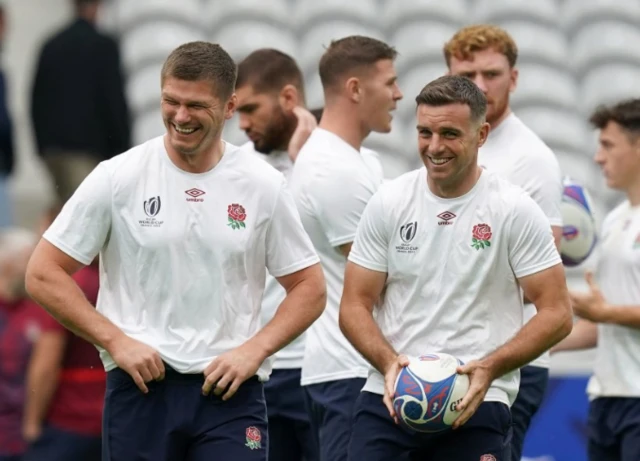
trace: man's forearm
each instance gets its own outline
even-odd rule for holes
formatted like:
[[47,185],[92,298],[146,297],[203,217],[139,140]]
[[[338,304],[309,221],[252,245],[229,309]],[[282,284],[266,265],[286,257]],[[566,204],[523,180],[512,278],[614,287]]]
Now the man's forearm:
[[60,370],[57,366],[53,374],[48,372],[45,368],[32,368],[29,373],[26,384],[26,389],[23,427],[36,427],[41,428],[50,405],[51,400],[58,386]]
[[633,328],[640,329],[640,306],[636,305],[607,305],[604,311],[604,318],[602,319],[603,323],[614,324]]
[[597,344],[597,325],[585,319],[579,319],[574,325],[570,334],[551,349],[553,353],[565,351],[574,351],[588,349],[595,347]]
[[249,342],[257,345],[267,358],[287,345],[299,336],[317,320],[322,313],[326,303],[326,291],[318,287],[315,279],[308,279],[297,284],[287,295],[278,308],[272,320],[263,327]]
[[488,363],[494,374],[495,379],[507,373],[526,365],[541,355],[563,339],[570,333],[572,325],[571,314],[561,310],[541,310],[528,322],[522,328],[513,338],[483,359]]
[[352,305],[345,308],[341,306],[340,321],[340,328],[345,336],[359,353],[373,366],[384,375],[389,364],[395,361],[398,355],[383,335],[375,321],[370,310],[365,305]]
[[39,270],[28,272],[26,280],[27,291],[32,298],[43,307],[66,328],[87,341],[108,350],[112,341],[123,335],[122,331],[108,319],[97,311],[86,298],[84,294],[69,274],[59,267]]

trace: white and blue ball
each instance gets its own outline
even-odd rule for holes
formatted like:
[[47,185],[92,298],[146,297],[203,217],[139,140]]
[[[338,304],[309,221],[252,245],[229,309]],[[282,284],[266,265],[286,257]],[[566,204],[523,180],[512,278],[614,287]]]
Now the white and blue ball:
[[455,369],[464,363],[452,355],[441,353],[433,353],[410,359],[410,364],[401,370],[396,381],[393,402],[394,409],[401,424],[407,428],[418,432],[429,433],[440,432],[449,429],[459,414],[455,406],[464,397],[469,387],[469,380],[467,375],[458,375]]
[[593,204],[586,188],[569,178],[564,178],[564,190],[561,205],[561,211],[563,223],[563,229],[560,247],[560,254],[564,265],[570,267],[578,266],[588,259],[597,244],[597,232]]

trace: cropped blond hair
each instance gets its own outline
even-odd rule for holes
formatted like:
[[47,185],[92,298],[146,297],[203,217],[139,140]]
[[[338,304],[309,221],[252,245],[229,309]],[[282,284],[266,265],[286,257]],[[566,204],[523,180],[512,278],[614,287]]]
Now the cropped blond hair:
[[473,53],[490,49],[502,54],[506,57],[509,63],[510,67],[514,67],[516,63],[518,55],[518,50],[514,40],[505,30],[497,26],[485,24],[466,26],[458,31],[445,45],[443,51],[446,62],[448,67],[453,57],[460,60],[470,60]]

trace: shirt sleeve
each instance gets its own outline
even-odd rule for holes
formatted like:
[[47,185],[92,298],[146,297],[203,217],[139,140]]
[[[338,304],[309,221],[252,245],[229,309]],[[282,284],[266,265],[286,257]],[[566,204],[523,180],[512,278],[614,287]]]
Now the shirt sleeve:
[[389,236],[383,206],[382,194],[378,192],[372,198],[367,205],[363,213],[359,223],[354,243],[349,254],[348,260],[362,267],[380,272],[388,272],[388,258]]
[[331,246],[336,247],[354,241],[359,221],[367,204],[375,192],[371,185],[371,181],[366,178],[364,172],[341,171],[336,174],[329,175],[312,188],[315,195],[313,202],[317,205],[318,220]]
[[539,206],[528,195],[520,194],[517,199],[512,215],[509,236],[509,257],[511,266],[517,278],[521,278],[544,270],[561,263],[561,258],[556,248],[552,231],[549,225],[549,221]]
[[104,164],[99,164],[84,180],[73,195],[67,202],[55,220],[43,235],[46,240],[74,259],[85,265],[90,264],[98,254],[105,244],[110,231],[112,214],[111,199],[112,194],[109,176]]
[[293,198],[283,179],[283,181],[266,234],[266,265],[269,272],[274,278],[290,274],[308,267],[319,262],[319,258],[309,237],[304,229]]

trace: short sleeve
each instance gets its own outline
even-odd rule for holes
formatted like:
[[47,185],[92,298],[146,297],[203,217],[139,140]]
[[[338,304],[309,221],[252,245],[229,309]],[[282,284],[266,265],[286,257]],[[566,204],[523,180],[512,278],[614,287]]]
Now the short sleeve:
[[266,234],[266,265],[269,272],[272,276],[277,277],[288,275],[308,267],[319,262],[319,258],[308,235],[304,229],[292,195],[283,180]]
[[98,254],[105,244],[110,231],[112,214],[111,201],[112,194],[109,176],[104,164],[99,164],[84,180],[73,195],[66,203],[56,219],[43,235],[46,240],[74,259],[85,265],[90,264]]
[[511,224],[509,232],[509,257],[512,269],[518,279],[544,270],[561,263],[561,258],[556,248],[552,231],[548,219],[538,205],[529,196],[519,193],[511,217]]
[[372,198],[367,205],[360,220],[354,242],[348,257],[349,261],[368,269],[380,272],[388,272],[388,257],[389,235],[387,228],[383,206],[382,194],[378,192]]
[[339,174],[328,177],[314,186],[312,190],[316,195],[313,200],[318,208],[317,212],[319,221],[330,245],[334,247],[353,242],[361,216],[367,204],[375,192],[371,185],[370,179],[365,177],[364,170],[355,174],[351,171],[344,171]]

